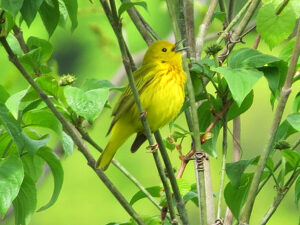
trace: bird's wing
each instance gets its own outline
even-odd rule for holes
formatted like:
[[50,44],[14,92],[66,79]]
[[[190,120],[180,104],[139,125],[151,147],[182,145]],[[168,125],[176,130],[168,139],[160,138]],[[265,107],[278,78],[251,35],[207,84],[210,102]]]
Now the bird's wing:
[[[129,85],[128,85],[120,97],[112,112],[112,116],[114,116],[113,120],[108,131],[107,135],[109,134],[112,128],[117,121],[123,114],[125,112],[127,112],[134,103],[134,97],[131,89]],[[133,74],[137,89],[140,95],[143,90],[155,76],[155,68],[154,70],[155,65],[143,65],[140,69],[136,70]]]

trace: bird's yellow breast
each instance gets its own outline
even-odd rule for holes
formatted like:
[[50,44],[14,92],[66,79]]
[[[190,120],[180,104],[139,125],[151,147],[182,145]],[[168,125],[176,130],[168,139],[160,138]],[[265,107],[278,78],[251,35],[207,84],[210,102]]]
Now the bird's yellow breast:
[[152,131],[156,131],[161,127],[170,122],[174,119],[179,112],[183,104],[185,95],[184,92],[184,87],[186,80],[186,75],[182,69],[170,65],[166,65],[166,66],[157,71],[154,78],[149,84],[143,91],[140,96],[141,102],[143,107],[147,114],[146,116]]

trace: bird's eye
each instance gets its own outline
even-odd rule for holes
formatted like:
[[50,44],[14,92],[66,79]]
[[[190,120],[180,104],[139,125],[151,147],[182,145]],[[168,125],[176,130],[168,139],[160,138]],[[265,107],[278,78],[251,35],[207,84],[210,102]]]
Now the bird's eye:
[[168,50],[165,48],[163,48],[162,51],[165,52]]

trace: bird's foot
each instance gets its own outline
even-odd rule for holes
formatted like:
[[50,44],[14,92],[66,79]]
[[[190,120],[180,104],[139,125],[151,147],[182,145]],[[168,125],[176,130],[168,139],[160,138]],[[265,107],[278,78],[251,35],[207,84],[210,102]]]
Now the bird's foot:
[[152,150],[147,153],[153,153],[157,152],[158,148],[158,144],[156,143],[152,145],[150,145],[147,147],[145,148],[148,150]]
[[147,112],[144,110],[140,113],[139,117],[140,121],[142,118],[147,116]]

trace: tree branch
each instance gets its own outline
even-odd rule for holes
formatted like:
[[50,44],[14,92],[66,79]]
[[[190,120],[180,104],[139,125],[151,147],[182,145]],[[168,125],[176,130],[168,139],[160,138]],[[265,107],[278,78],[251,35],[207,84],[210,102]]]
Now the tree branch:
[[298,26],[297,31],[297,35],[293,53],[290,64],[287,74],[284,86],[283,86],[275,113],[267,144],[261,155],[250,187],[248,197],[242,212],[241,217],[241,224],[249,224],[250,217],[255,199],[256,195],[259,185],[261,177],[263,171],[268,157],[274,146],[275,136],[282,117],[283,112],[291,90],[292,82],[295,72],[300,50],[300,26]]
[[77,146],[79,151],[83,154],[86,159],[88,164],[111,192],[114,196],[133,219],[140,225],[146,225],[139,216],[119,191],[106,176],[103,171],[99,170],[100,169],[95,168],[95,160],[88,150],[80,136],[72,124],[69,123],[63,116],[55,107],[54,105],[48,97],[43,91],[35,82],[31,76],[26,71],[19,61],[17,57],[13,52],[4,37],[0,37],[0,41],[8,54],[10,60],[16,67],[20,71],[23,76],[28,82],[37,92],[48,107],[60,122],[68,135],[69,135]]

